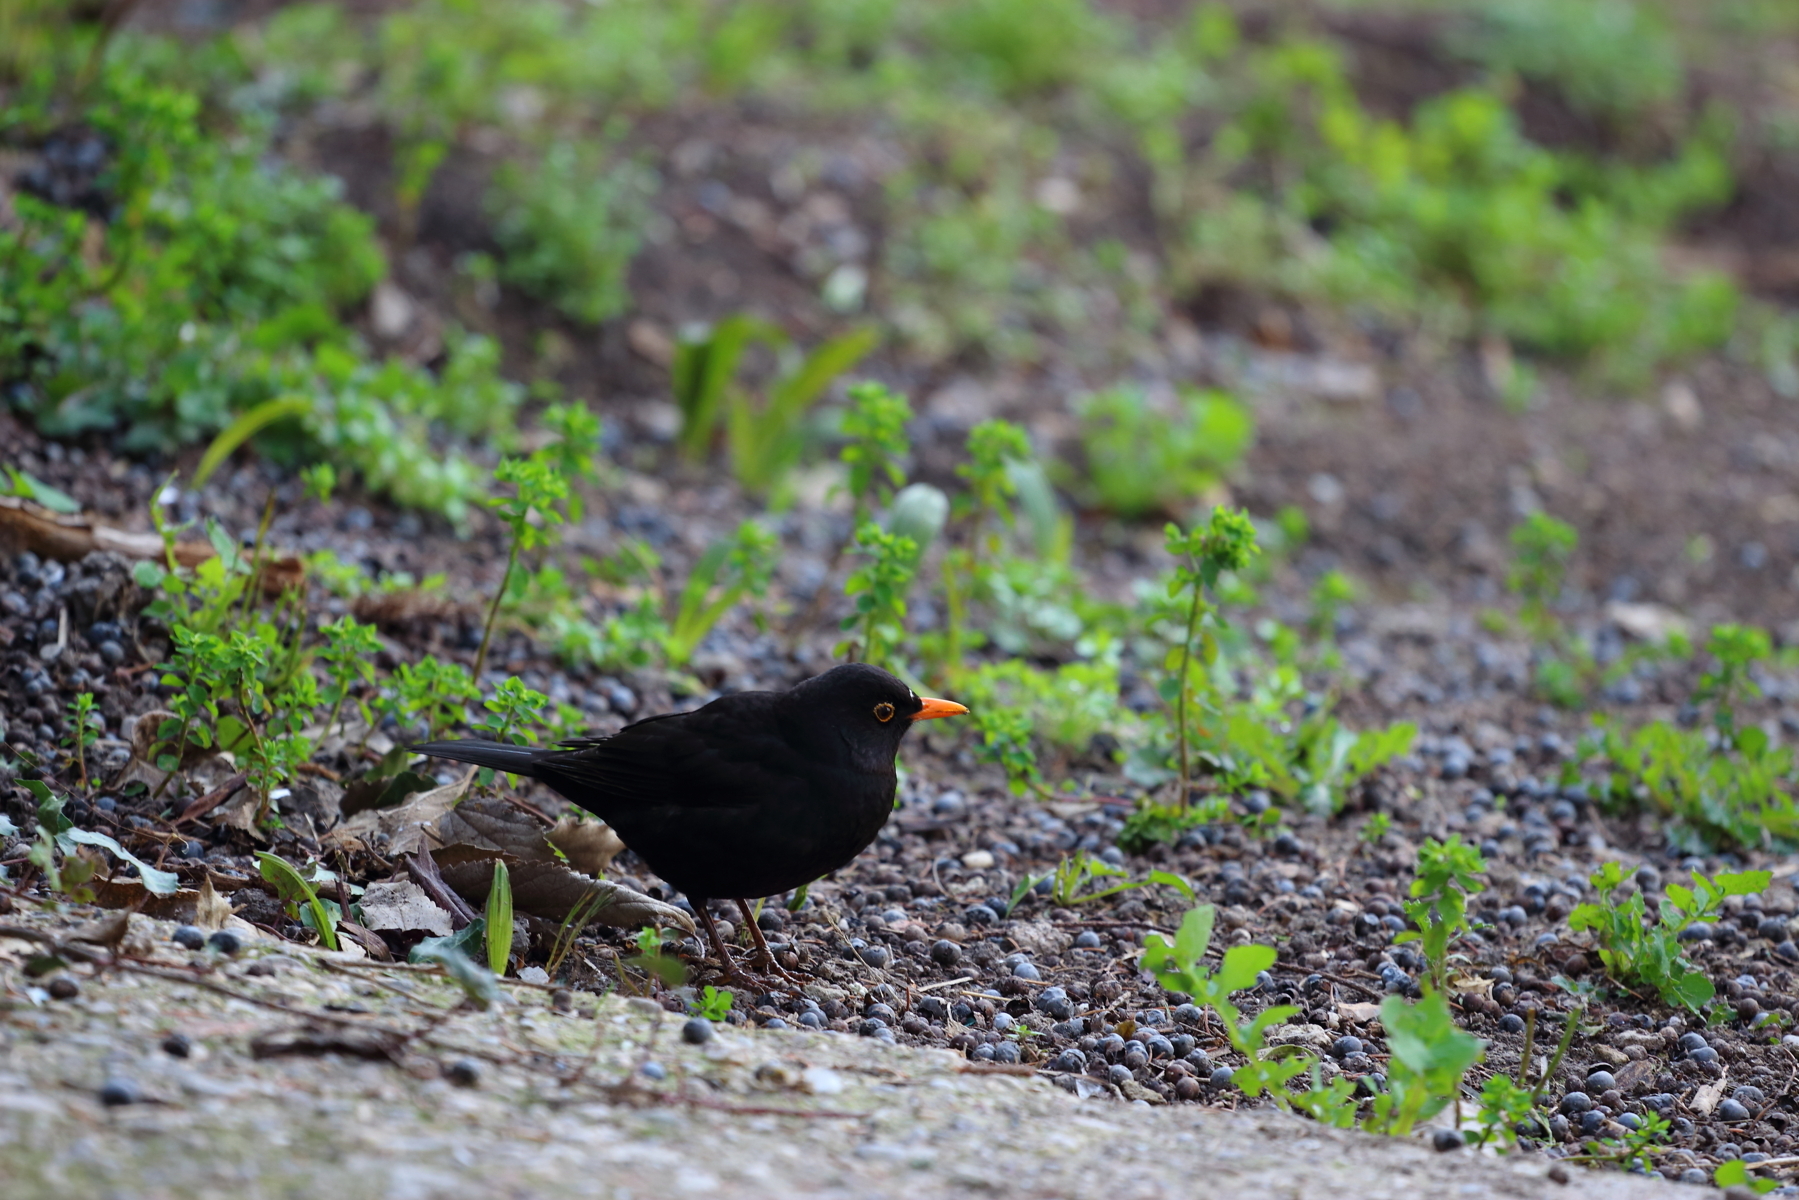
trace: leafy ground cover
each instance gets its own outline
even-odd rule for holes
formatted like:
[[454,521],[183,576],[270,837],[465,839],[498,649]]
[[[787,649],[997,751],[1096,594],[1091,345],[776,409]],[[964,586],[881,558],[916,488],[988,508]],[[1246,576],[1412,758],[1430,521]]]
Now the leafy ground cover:
[[[1791,327],[1767,278],[1692,248],[1755,196],[1781,113],[1696,82],[1751,38],[1776,63],[1795,33],[1775,9],[1731,23],[1669,5],[1391,7],[1387,39],[1439,68],[1425,95],[1370,81],[1376,27],[1359,5],[1290,25],[1210,4],[1155,22],[1070,3],[1050,22],[996,0],[971,6],[408,5],[367,15],[308,5],[204,36],[151,5],[108,41],[55,6],[19,8],[0,127],[16,160],[0,225],[0,371],[7,389],[8,535],[21,545],[3,579],[10,902],[143,904],[222,925],[214,892],[267,935],[438,964],[481,1003],[502,975],[629,992],[739,1026],[830,1028],[1039,1068],[1080,1096],[1284,1107],[1326,1123],[1718,1180],[1788,1156],[1793,949],[1791,714]],[[402,745],[447,731],[542,742],[755,686],[783,686],[853,654],[972,704],[971,729],[917,739],[893,822],[863,861],[759,913],[786,966],[817,977],[808,994],[728,995],[710,987],[679,905],[605,834],[503,779],[430,774]],[[146,538],[45,541],[52,515],[85,509]],[[72,963],[38,961],[7,982],[23,1003],[50,1002]],[[416,853],[426,825],[450,853]]]

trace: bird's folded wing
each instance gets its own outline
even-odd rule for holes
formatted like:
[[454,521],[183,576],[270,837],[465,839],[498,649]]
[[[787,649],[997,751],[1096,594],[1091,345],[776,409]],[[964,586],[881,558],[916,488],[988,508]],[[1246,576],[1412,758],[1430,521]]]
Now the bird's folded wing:
[[739,720],[727,715],[693,713],[678,721],[653,720],[637,723],[612,736],[567,743],[569,750],[545,756],[537,763],[537,777],[552,784],[590,791],[621,807],[736,808],[799,785],[790,758],[793,752],[768,734],[762,722]]

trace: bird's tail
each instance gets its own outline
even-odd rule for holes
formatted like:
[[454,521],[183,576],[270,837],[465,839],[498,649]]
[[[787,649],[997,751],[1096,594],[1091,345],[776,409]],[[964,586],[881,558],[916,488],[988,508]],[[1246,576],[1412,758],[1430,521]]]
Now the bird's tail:
[[411,751],[425,755],[488,767],[518,775],[533,776],[535,763],[542,751],[536,748],[486,740],[469,739],[426,743],[410,746]]

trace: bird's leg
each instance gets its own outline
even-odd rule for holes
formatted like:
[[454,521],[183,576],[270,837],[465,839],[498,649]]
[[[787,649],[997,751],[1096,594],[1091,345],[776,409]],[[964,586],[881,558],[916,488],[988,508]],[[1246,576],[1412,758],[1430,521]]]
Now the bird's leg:
[[706,903],[702,900],[693,902],[694,910],[699,916],[708,938],[720,961],[722,973],[728,981],[741,988],[750,989],[755,983],[743,973],[730,956]]
[[758,957],[772,973],[796,989],[802,986],[802,981],[789,973],[775,958],[746,900],[740,898],[735,901],[755,945]]

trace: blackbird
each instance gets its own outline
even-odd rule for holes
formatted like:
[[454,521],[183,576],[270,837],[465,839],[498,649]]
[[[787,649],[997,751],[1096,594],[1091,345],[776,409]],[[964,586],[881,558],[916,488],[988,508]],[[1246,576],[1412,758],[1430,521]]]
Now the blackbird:
[[913,721],[967,713],[960,703],[918,696],[894,675],[871,665],[847,663],[783,692],[745,692],[724,696],[696,710],[640,720],[609,736],[573,739],[546,749],[479,740],[433,742],[411,747],[422,754],[485,766],[539,780],[578,806],[601,817],[662,878],[689,898],[727,975],[738,977],[706,905],[711,898],[735,900],[761,955],[772,967],[774,961],[745,901],[798,888],[850,862],[872,842],[894,808],[897,748]]

